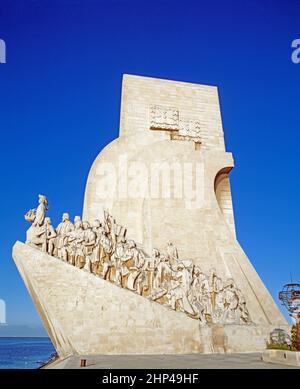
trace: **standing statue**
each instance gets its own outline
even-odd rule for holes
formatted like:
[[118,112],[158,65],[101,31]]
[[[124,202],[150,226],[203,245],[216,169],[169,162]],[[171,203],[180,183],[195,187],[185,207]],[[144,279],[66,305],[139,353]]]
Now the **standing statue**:
[[203,273],[201,272],[199,276],[200,278],[200,288],[199,292],[200,294],[199,298],[204,308],[204,312],[205,318],[209,318],[212,322],[213,310],[212,305],[210,288],[209,284],[209,280],[207,276]]
[[84,233],[83,231],[81,219],[75,217],[74,222],[74,230],[69,233],[68,242],[68,252],[69,262],[77,267],[82,268],[84,267],[85,262],[82,243],[84,239]]
[[104,211],[104,226],[107,233],[110,238],[113,245],[116,245],[117,241],[117,237],[115,233],[116,231],[115,224],[115,219],[106,211]]
[[145,269],[147,273],[147,284],[146,288],[150,296],[152,292],[154,287],[154,273],[159,261],[160,254],[159,250],[153,248],[152,252],[152,256],[148,258],[145,259]]
[[[188,270],[182,263],[178,263],[177,270],[173,278],[174,278],[175,282],[173,280],[173,287],[171,287],[167,295],[169,298],[169,304],[173,310],[177,310],[178,309],[191,315],[194,315],[195,313],[189,301],[188,296],[190,289],[190,275]],[[172,281],[171,284],[172,286]]]
[[44,236],[45,238],[44,247],[43,251],[45,251],[50,255],[52,256],[54,251],[55,245],[55,243],[57,235],[53,226],[52,226],[50,217],[45,217],[44,222],[44,228],[45,232]]
[[164,285],[171,279],[172,271],[171,265],[170,262],[169,257],[168,257],[164,255],[160,255],[159,258],[154,275],[154,289],[158,289],[162,287],[164,288]]
[[127,284],[127,288],[136,291],[140,296],[143,292],[144,287],[146,287],[147,281],[147,275],[144,269],[146,263],[144,253],[136,247],[136,243],[134,241],[130,241],[126,252],[128,257],[133,260],[133,266],[130,267],[130,273],[128,277]]
[[45,217],[47,210],[46,206],[48,205],[48,201],[45,195],[39,195],[38,200],[39,206],[35,209],[30,209],[24,216],[26,220],[32,223],[32,224],[29,228],[26,233],[26,243],[34,247],[42,249],[44,251],[46,251],[46,243],[45,228],[43,228]]
[[47,196],[41,195],[38,196],[39,200],[39,204],[36,210],[35,218],[33,222],[33,225],[36,226],[42,226],[44,222],[46,211],[47,213],[47,209],[46,206],[48,205],[48,201],[46,197]]
[[90,226],[90,224],[86,221],[84,222],[83,223],[83,232],[84,230],[83,237],[83,250],[85,258],[85,262],[84,269],[90,272],[92,271],[92,267],[91,267],[93,255],[94,248],[96,243],[96,235],[95,233]]
[[95,219],[92,225],[92,229],[95,234],[95,244],[93,248],[93,252],[91,258],[91,272],[97,275],[100,269],[100,261],[101,245],[100,243],[101,237],[104,232],[104,230],[99,220]]
[[232,278],[230,278],[226,281],[225,286],[223,291],[224,295],[224,302],[225,308],[223,316],[223,322],[225,323],[234,324],[238,324],[237,309],[239,304],[239,300],[236,287]]
[[215,268],[213,268],[210,270],[209,277],[209,285],[211,296],[211,300],[213,309],[215,309],[216,303],[216,298],[218,294],[222,288],[222,284],[221,280],[217,275]]
[[195,314],[199,319],[202,325],[206,323],[205,312],[205,307],[202,301],[201,294],[202,273],[200,268],[198,266],[194,266],[193,271],[191,287],[188,293],[188,298]]
[[56,229],[57,236],[55,244],[56,248],[56,254],[59,258],[64,260],[67,261],[68,259],[67,245],[69,233],[74,230],[74,226],[70,220],[69,215],[68,213],[63,213],[62,220],[59,224]]
[[166,255],[169,261],[172,266],[175,266],[178,260],[178,252],[176,247],[172,242],[168,242],[166,250],[167,255]]
[[249,312],[246,306],[246,301],[240,289],[236,289],[236,291],[238,298],[239,302],[238,307],[238,313],[240,321],[240,324],[248,324],[250,321],[250,317]]
[[[116,244],[115,251],[113,255],[113,262],[115,266],[116,272],[115,277],[115,281],[118,285],[123,286],[123,277],[127,276],[130,273],[126,265],[126,262],[130,260],[132,258],[130,253],[127,248],[127,244],[126,240],[123,236],[120,241]],[[127,243],[130,245],[130,242]]]
[[112,268],[114,264],[111,259],[114,250],[114,246],[112,242],[109,234],[107,230],[103,230],[103,232],[100,237],[100,266],[102,266],[102,278],[110,280],[111,278]]

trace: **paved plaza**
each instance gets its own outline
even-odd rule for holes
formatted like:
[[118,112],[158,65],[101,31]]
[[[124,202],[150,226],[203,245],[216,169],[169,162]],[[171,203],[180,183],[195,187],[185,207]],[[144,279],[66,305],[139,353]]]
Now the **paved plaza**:
[[295,369],[296,367],[262,362],[260,353],[244,353],[242,354],[200,354],[178,355],[110,355],[88,356],[73,356],[61,361],[57,361],[47,366],[47,368],[58,369],[75,369],[80,368],[80,359],[87,359],[87,366],[82,369],[170,369]]

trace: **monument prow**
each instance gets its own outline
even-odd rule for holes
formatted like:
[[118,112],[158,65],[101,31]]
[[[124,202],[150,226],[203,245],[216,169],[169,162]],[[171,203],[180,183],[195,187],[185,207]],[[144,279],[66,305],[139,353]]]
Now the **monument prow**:
[[13,248],[13,258],[40,316],[60,358],[72,355],[127,354],[172,354],[248,352],[261,351],[265,346],[265,340],[273,327],[269,325],[258,326],[254,324],[246,325],[233,325],[212,324],[201,326],[199,321],[189,317],[183,313],[172,310],[103,279],[20,242],[16,242]]

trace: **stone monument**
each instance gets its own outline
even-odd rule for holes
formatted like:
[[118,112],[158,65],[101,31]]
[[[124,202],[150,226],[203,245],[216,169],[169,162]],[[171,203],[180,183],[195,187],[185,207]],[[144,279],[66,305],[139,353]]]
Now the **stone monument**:
[[87,181],[82,219],[76,215],[73,224],[68,213],[64,213],[60,224],[55,229],[46,213],[48,201],[45,195],[39,195],[38,207],[27,212],[24,218],[32,223],[27,233],[26,245],[18,241],[13,248],[13,257],[60,357],[75,354],[172,354],[240,352],[261,351],[274,327],[287,328],[287,323],[239,244],[236,237],[229,173],[233,167],[233,157],[225,148],[217,87],[128,75],[124,75],[123,80],[119,137],[102,150],[92,165]]

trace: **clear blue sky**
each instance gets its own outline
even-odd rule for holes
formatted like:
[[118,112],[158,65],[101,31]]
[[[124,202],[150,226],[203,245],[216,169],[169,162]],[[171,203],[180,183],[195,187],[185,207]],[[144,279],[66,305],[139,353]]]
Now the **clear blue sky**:
[[145,1],[97,0],[0,0],[0,37],[7,42],[7,64],[0,64],[0,123],[1,135],[0,148],[1,192],[0,297],[7,302],[7,319],[9,325],[40,325],[40,320],[11,258],[11,249],[16,239],[23,240],[28,226],[23,217],[24,213],[35,205],[37,193],[46,193],[50,201],[50,214],[55,224],[64,210],[68,210],[72,215],[81,213],[86,179],[92,161],[103,147],[118,135],[121,82],[122,73],[128,73],[200,83],[217,85],[219,89],[227,149],[234,153],[236,166],[231,175],[238,239],[276,301],[278,292],[284,283],[289,282],[291,271],[295,282],[300,282],[300,187],[299,182],[300,104],[300,66],[291,62],[291,41],[300,37],[300,2],[277,0],[226,1],[176,0]]

